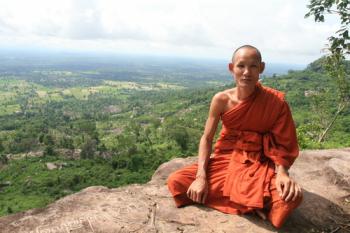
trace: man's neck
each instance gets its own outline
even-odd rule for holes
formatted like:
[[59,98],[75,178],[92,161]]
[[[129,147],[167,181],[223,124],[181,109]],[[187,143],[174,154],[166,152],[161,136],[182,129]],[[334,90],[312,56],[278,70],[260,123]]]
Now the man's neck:
[[249,97],[255,90],[255,86],[251,87],[237,87],[236,92],[237,99],[240,101],[242,101]]

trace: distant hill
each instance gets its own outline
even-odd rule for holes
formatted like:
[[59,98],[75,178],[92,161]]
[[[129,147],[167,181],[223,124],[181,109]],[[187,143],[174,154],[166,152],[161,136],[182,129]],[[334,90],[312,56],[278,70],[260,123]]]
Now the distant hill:
[[[111,80],[144,82],[155,81],[180,82],[190,87],[195,87],[206,86],[205,82],[212,81],[220,83],[230,83],[231,77],[227,69],[227,64],[229,60],[200,59],[175,57],[169,57],[137,55],[125,55],[87,54],[81,54],[75,53],[71,54],[65,53],[37,53],[16,51],[16,52],[6,51],[0,54],[0,63],[1,61],[0,73],[20,75],[25,76],[36,71],[69,71],[79,75],[80,78],[88,78],[96,80],[103,80],[107,79]],[[285,74],[292,70],[300,70],[306,67],[303,65],[289,64],[267,63],[263,75],[269,77],[269,76]]]
[[266,67],[264,73],[262,74],[268,77],[271,77],[275,75],[287,74],[290,70],[296,71],[305,69],[306,66],[305,65],[291,64],[286,64],[270,63],[266,63]]

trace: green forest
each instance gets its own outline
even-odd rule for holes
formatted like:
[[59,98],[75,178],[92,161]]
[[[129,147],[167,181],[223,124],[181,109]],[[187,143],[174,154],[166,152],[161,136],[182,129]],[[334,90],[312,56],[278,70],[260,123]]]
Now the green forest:
[[[17,212],[32,208],[42,207],[66,195],[71,194],[89,186],[102,185],[111,188],[133,183],[146,183],[159,165],[176,157],[196,156],[200,136],[203,131],[211,99],[216,92],[233,87],[234,83],[225,65],[182,62],[178,63],[150,61],[146,64],[141,63],[135,64],[127,60],[128,64],[97,64],[96,60],[77,62],[76,58],[71,60],[63,60],[55,64],[49,59],[32,60],[28,62],[2,60],[3,65],[0,72],[0,216]],[[319,136],[332,119],[332,115],[337,111],[337,84],[327,73],[324,68],[324,57],[308,65],[304,70],[295,71],[291,70],[284,74],[263,75],[262,84],[285,92],[287,101],[290,105],[297,128],[298,138],[301,149],[312,149],[350,147],[350,112],[349,105],[338,117],[322,141],[318,140]],[[350,62],[345,62],[346,72],[350,75]]]

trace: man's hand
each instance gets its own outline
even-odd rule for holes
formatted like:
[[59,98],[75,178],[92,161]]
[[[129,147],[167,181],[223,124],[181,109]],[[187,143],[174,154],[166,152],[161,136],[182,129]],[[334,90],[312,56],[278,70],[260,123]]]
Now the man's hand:
[[287,202],[292,201],[290,200],[294,201],[299,197],[302,195],[301,188],[294,180],[289,177],[287,173],[283,172],[277,172],[276,179],[276,184],[277,190],[282,200],[286,201]]
[[207,181],[205,177],[198,177],[190,186],[187,191],[187,196],[192,200],[195,202],[204,204],[208,193],[208,185]]

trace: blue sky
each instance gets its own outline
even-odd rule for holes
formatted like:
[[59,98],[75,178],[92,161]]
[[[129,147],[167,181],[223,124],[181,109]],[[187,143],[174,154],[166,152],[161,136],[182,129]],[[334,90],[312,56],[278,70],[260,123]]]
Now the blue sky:
[[261,50],[264,60],[276,63],[285,63],[306,64],[320,57],[327,41],[327,37],[333,34],[339,27],[336,18],[326,18],[326,23],[315,23],[312,18],[304,19],[307,8],[308,1],[304,0],[287,1],[283,0],[269,0],[265,1],[253,0],[126,0],[61,0],[57,1],[49,0],[0,0],[0,48],[23,48],[46,49],[58,51],[73,51],[165,55],[169,56],[200,57],[222,59],[229,59],[234,48],[243,44],[251,44],[256,46]]

